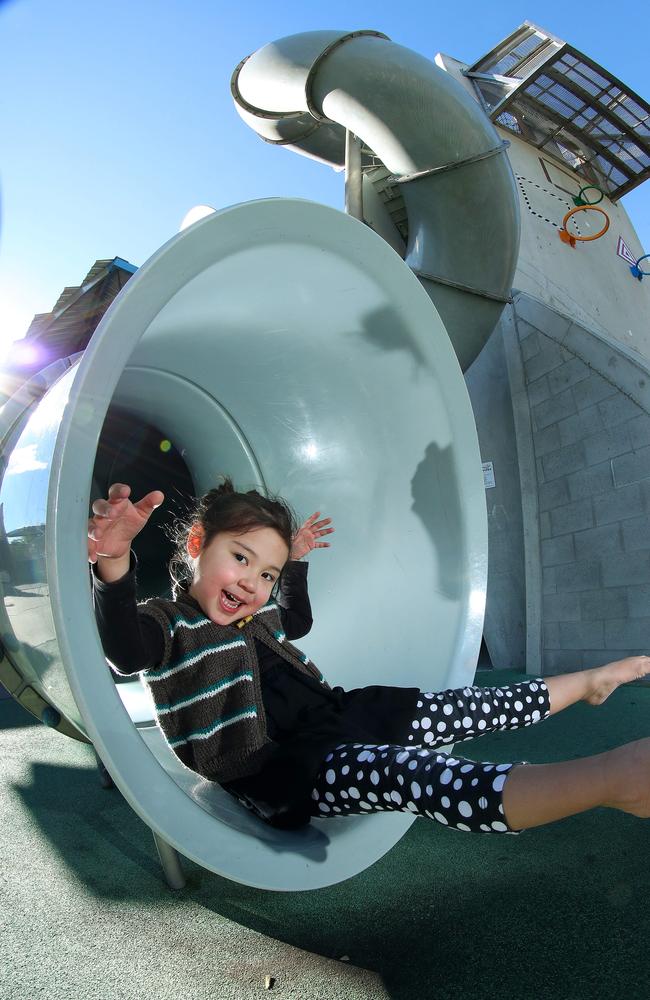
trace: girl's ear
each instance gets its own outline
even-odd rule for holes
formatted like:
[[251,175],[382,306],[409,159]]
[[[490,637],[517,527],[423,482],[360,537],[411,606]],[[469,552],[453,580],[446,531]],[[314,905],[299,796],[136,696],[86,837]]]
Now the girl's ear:
[[195,523],[191,526],[187,541],[187,551],[191,558],[198,558],[202,548],[204,535],[204,529],[199,523]]

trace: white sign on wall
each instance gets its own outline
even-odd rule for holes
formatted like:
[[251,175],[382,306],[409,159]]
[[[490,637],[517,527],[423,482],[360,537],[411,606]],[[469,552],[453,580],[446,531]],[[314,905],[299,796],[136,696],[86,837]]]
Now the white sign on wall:
[[486,489],[490,488],[494,488],[496,484],[495,481],[494,471],[492,462],[484,462],[482,465],[484,480],[484,485]]

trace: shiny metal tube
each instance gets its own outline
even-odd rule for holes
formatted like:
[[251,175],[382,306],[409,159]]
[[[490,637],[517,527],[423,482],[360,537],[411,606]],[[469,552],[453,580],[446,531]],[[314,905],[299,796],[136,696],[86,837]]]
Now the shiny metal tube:
[[417,274],[444,321],[463,371],[472,363],[493,329],[510,294],[519,246],[519,208],[510,164],[501,149],[500,138],[480,107],[456,80],[425,58],[375,32],[309,32],[273,41],[243,61],[233,73],[232,90],[237,109],[243,120],[266,141],[286,145],[300,153],[336,166],[344,165],[346,128],[361,138],[398,180],[416,174],[424,175],[401,185],[410,223],[406,262]]
[[[411,813],[318,820],[294,834],[266,827],[219,788],[181,765],[156,727],[152,706],[139,682],[116,685],[103,655],[93,617],[85,540],[90,496],[95,497],[99,465],[111,476],[115,464],[99,462],[108,420],[118,410],[135,432],[151,426],[181,454],[199,496],[227,472],[242,488],[258,487],[286,495],[303,515],[320,508],[336,519],[336,547],[312,569],[310,589],[317,615],[306,649],[334,685],[397,684],[432,689],[471,683],[481,640],[487,569],[487,526],[478,442],[467,390],[441,320],[412,274],[384,241],[344,213],[305,201],[273,199],[217,211],[169,241],[135,274],[105,314],[79,364],[63,371],[46,392],[18,399],[0,430],[0,507],[3,514],[0,634],[20,695],[28,689],[92,743],[116,785],[140,817],[168,846],[209,869],[248,885],[277,890],[318,888],[351,877],[393,847],[414,819]],[[113,456],[127,443],[110,436],[105,443]],[[130,467],[144,466],[149,455],[136,450]]]
[[345,168],[346,172],[345,185],[345,212],[355,218],[363,221],[362,167],[361,162],[361,147],[358,139],[353,133],[346,131],[346,140]]

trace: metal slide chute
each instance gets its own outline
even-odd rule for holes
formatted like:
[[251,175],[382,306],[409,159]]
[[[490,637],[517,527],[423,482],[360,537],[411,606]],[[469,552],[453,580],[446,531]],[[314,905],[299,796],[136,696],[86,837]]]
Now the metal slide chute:
[[[92,742],[118,788],[162,843],[229,878],[265,889],[312,889],[348,878],[382,856],[408,829],[413,815],[380,813],[366,817],[314,821],[306,830],[291,835],[268,828],[210,782],[183,768],[167,747],[142,696],[115,682],[103,657],[92,613],[85,549],[89,494],[108,485],[98,480],[146,463],[147,455],[137,451],[115,464],[115,435],[105,431],[118,414],[123,426],[155,428],[183,459],[197,495],[206,491],[226,471],[243,487],[257,486],[286,495],[299,511],[326,510],[337,524],[336,546],[311,568],[316,624],[305,648],[332,683],[352,687],[370,683],[401,683],[429,689],[468,684],[472,680],[481,637],[486,579],[486,519],[477,436],[463,379],[443,325],[417,280],[387,244],[359,222],[333,209],[302,201],[276,199],[240,205],[211,215],[175,237],[135,274],[105,315],[80,363],[69,369],[15,422],[2,444],[5,461],[0,489],[6,536],[10,543],[18,530],[42,546],[26,568],[10,562],[11,579],[2,585],[22,595],[21,602],[6,597],[1,639],[17,664],[28,659],[35,680],[41,670],[41,693],[60,691],[58,706],[72,717]],[[173,473],[154,472],[150,486],[162,486],[172,502],[177,488]],[[127,434],[116,444],[128,453]]]
[[[115,683],[102,654],[92,613],[84,542],[90,497],[140,470],[142,490],[162,487],[168,496],[207,491],[224,472],[241,485],[283,493],[301,513],[326,510],[337,522],[336,546],[311,572],[316,621],[307,649],[332,683],[353,687],[371,683],[416,685],[427,690],[471,683],[482,634],[487,570],[487,529],[480,457],[471,406],[446,325],[451,325],[456,352],[468,362],[487,337],[508,293],[517,241],[517,217],[509,168],[490,125],[460,86],[425,60],[374,33],[317,32],[277,42],[244,62],[234,77],[242,114],[262,124],[266,139],[284,142],[327,162],[341,163],[346,132],[355,132],[395,175],[428,174],[402,184],[409,217],[408,265],[366,225],[330,208],[289,198],[247,203],[205,217],[168,242],[135,274],[107,311],[80,363],[62,372],[41,398],[12,400],[0,429],[4,613],[0,619],[6,674],[19,692],[34,691],[33,711],[45,720],[57,712],[62,730],[91,741],[117,787],[153,832],[170,884],[181,884],[173,850],[230,879],[269,890],[315,889],[351,877],[385,854],[411,825],[411,813],[317,820],[301,833],[276,832],[247,813],[218,787],[182,767],[162,738],[142,687]],[[155,441],[171,443],[180,465],[164,466],[167,447],[153,459],[145,450]],[[153,566],[149,593],[161,592],[164,566]],[[264,95],[273,112],[258,111]]]
[[[513,175],[501,139],[480,106],[456,80],[426,58],[396,44],[376,31],[317,31],[290,36],[268,44],[243,61],[233,73],[232,92],[239,115],[266,141],[284,145],[302,154],[340,168],[345,164],[345,130],[361,138],[366,154],[366,164],[385,164],[402,194],[408,218],[408,240],[403,255],[439,311],[463,370],[467,369],[489,337],[510,294],[519,246],[519,211]],[[391,243],[391,222],[376,221],[376,195],[366,217]]]

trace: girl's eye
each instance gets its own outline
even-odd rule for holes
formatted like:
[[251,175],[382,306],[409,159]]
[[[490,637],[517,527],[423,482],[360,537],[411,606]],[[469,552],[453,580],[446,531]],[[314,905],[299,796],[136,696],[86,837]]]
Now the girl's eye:
[[241,553],[237,552],[233,554],[235,558],[238,562],[246,563],[246,556]]
[[275,578],[273,574],[266,572],[262,574],[263,578],[269,582],[275,582]]

